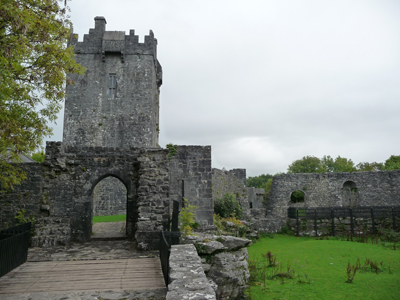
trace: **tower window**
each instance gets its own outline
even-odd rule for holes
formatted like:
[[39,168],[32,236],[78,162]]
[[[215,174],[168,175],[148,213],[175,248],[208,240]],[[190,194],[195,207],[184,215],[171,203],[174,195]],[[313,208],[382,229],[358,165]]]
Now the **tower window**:
[[109,76],[109,92],[108,94],[109,98],[113,99],[116,98],[116,91],[117,85],[116,78],[116,74],[110,73]]

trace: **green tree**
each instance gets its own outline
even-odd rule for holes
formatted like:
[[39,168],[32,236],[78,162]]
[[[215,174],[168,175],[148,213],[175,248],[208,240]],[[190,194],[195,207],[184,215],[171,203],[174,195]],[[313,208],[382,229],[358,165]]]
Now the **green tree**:
[[329,156],[324,156],[321,160],[323,167],[326,171],[327,172],[353,172],[357,170],[355,166],[353,161],[351,159],[343,158],[339,156],[338,156],[334,161],[332,157],[328,155]]
[[373,163],[363,162],[356,165],[357,172],[358,171],[380,171],[385,169],[385,167],[383,163],[371,162]]
[[274,176],[273,175],[267,174],[260,174],[262,175],[247,178],[246,182],[246,186],[248,187],[263,188],[268,181],[270,179]]
[[68,9],[66,1],[48,0],[1,0],[0,5],[0,178],[3,188],[8,189],[19,183],[26,177],[18,166],[9,162],[17,162],[19,153],[30,153],[35,150],[45,136],[51,136],[52,130],[47,122],[55,120],[61,108],[65,95],[65,89],[66,79],[66,73],[83,73],[84,69],[74,61],[73,48],[66,45],[71,33],[71,23],[66,13]]
[[385,170],[393,170],[400,169],[400,155],[396,156],[397,155],[391,155],[385,162]]
[[306,156],[302,158],[302,159],[294,161],[293,163],[288,166],[288,172],[289,174],[296,173],[319,173],[326,172],[326,170],[323,164],[319,158],[312,156]]

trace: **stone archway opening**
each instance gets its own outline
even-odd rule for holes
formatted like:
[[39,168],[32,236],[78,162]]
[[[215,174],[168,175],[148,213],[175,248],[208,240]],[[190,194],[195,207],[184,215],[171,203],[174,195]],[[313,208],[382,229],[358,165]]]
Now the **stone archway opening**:
[[126,225],[127,203],[127,189],[121,180],[113,176],[108,176],[99,181],[93,189],[92,200],[92,239],[97,239],[126,238]]
[[352,181],[347,181],[343,184],[342,193],[342,203],[343,207],[354,207],[358,205],[358,189],[356,183]]
[[304,206],[305,202],[305,195],[303,191],[297,190],[293,192],[292,191],[290,198],[290,205],[293,206]]

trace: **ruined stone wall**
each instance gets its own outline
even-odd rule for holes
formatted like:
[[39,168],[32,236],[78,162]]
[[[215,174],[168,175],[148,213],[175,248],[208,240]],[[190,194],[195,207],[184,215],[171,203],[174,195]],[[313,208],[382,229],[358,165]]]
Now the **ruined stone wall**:
[[[181,243],[194,245],[201,259],[201,266],[198,268],[205,273],[211,285],[216,292],[218,299],[245,299],[245,292],[250,275],[248,268],[248,252],[246,247],[251,245],[251,241],[248,239],[222,235],[216,235],[196,233],[196,236],[188,236],[181,238]],[[179,283],[182,285],[191,281],[185,280]],[[183,267],[182,271],[185,271]]]
[[39,218],[48,216],[48,208],[46,205],[48,202],[48,196],[43,193],[43,188],[42,184],[43,180],[43,172],[44,168],[42,163],[31,163],[27,164],[17,164],[27,174],[27,179],[23,181],[23,185],[16,185],[13,190],[10,190],[0,193],[0,230],[15,225],[17,221],[14,217],[25,210],[24,217],[28,218],[32,217]]
[[213,197],[214,201],[219,198],[221,198],[227,193],[233,194],[239,202],[244,212],[244,219],[250,223],[247,224],[258,230],[264,227],[265,220],[265,207],[263,203],[264,193],[265,193],[264,189],[258,189],[251,187],[246,187],[246,169],[220,170],[213,167]]
[[266,190],[257,188],[251,187],[247,187],[246,190],[247,195],[249,203],[250,209],[251,211],[260,209],[264,209],[264,197],[265,191]]
[[243,210],[245,219],[250,217],[250,207],[247,194],[246,185],[246,170],[244,169],[222,170],[213,168],[212,180],[213,180],[212,188],[213,192],[213,197],[214,201],[219,198],[223,198],[225,194],[229,193],[234,195],[240,204]]
[[166,297],[167,300],[187,299],[199,299],[216,300],[216,293],[206,276],[202,267],[200,258],[194,245],[190,244],[184,245],[175,245],[171,246],[171,254],[169,260],[169,267],[170,267],[168,291]]
[[86,147],[96,146],[125,148],[134,147],[156,148],[158,142],[159,120],[159,90],[162,80],[162,70],[157,58],[157,41],[151,31],[143,43],[138,43],[138,37],[132,29],[128,36],[122,31],[106,31],[106,20],[102,17],[95,17],[95,29],[90,29],[89,34],[85,34],[82,42],[78,42],[78,35],[74,36],[70,42],[75,48],[75,60],[86,68],[85,74],[81,75],[71,74],[67,76],[74,81],[74,85],[67,85],[67,98],[65,104],[63,141],[65,146]]
[[[346,206],[400,206],[400,170],[393,171],[365,172],[337,173],[288,174],[276,176],[273,179],[271,190],[268,200],[267,213],[268,217],[272,219],[271,224],[275,229],[286,224],[287,216],[287,209],[291,206],[323,207]],[[304,203],[294,204],[291,203],[291,194],[297,190],[303,191],[305,198]],[[349,197],[349,192],[354,193]]]
[[238,201],[244,200],[247,197],[246,192],[246,169],[234,169],[229,171],[224,169],[220,170],[221,169],[212,168],[212,177],[213,183],[212,187],[213,193],[213,199],[221,198],[228,193],[235,195]]
[[170,157],[169,167],[170,177],[170,199],[177,201],[182,205],[182,197],[183,197],[189,200],[190,204],[197,206],[196,215],[196,221],[201,225],[213,225],[213,211],[212,188],[211,155],[211,146],[178,146],[176,154]]
[[126,214],[126,207],[127,193],[126,188],[122,182],[118,179],[114,177],[106,177],[98,183],[94,189],[93,194],[93,216],[100,216],[119,215]]
[[1,211],[1,226],[4,227],[13,222],[17,211],[24,207],[27,216],[31,215],[38,219],[45,217],[61,217],[70,219],[71,233],[71,240],[85,241],[89,240],[92,232],[92,217],[93,191],[98,182],[109,176],[117,177],[127,188],[127,235],[138,242],[140,247],[149,249],[158,247],[159,235],[163,223],[168,217],[168,200],[169,184],[167,149],[132,149],[123,151],[117,148],[80,148],[66,147],[63,152],[62,142],[47,142],[45,162],[41,164],[27,164],[23,166],[27,171],[28,178],[11,193],[0,195],[0,205],[10,208]]

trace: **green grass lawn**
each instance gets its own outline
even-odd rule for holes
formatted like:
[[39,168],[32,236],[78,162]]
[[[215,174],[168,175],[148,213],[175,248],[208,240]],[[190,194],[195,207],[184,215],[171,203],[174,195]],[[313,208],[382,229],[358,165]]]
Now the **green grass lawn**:
[[115,222],[126,221],[126,215],[124,214],[125,215],[120,215],[102,216],[94,216],[92,220],[93,225],[94,223],[111,222]]
[[[259,265],[266,259],[261,256],[269,251],[276,256],[276,259],[279,263],[277,267],[282,266],[282,270],[286,271],[288,263],[296,274],[293,279],[284,279],[284,283],[280,278],[266,281],[266,288],[264,288],[263,279],[259,277],[255,285],[251,286],[251,299],[376,299],[400,299],[400,250],[395,250],[379,245],[336,240],[316,240],[315,238],[299,237],[284,235],[274,235],[273,238],[267,237],[259,239],[255,244],[248,248],[249,254],[249,260],[257,260]],[[357,271],[353,283],[347,283],[346,270],[348,263],[356,264],[358,257],[362,266],[367,258],[379,263],[383,260],[383,272],[377,274],[369,271]],[[273,268],[266,268],[266,273],[271,274]],[[302,283],[298,281],[309,281],[311,283]]]

